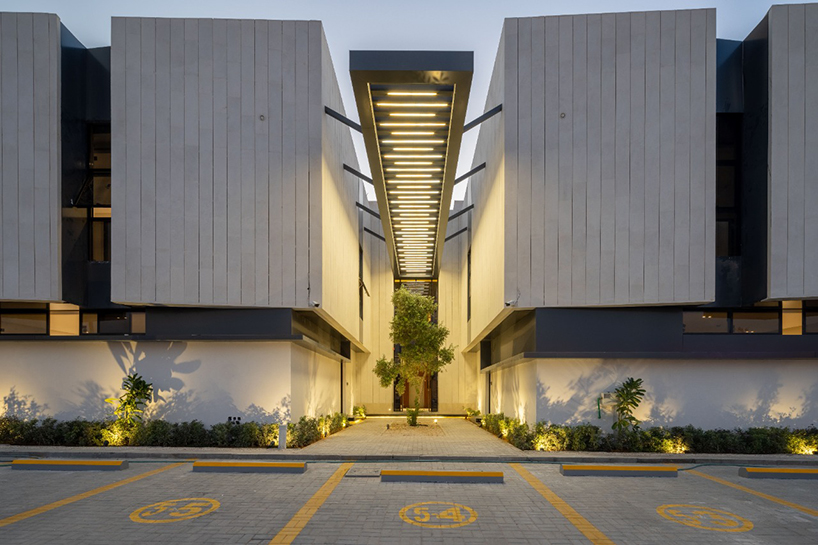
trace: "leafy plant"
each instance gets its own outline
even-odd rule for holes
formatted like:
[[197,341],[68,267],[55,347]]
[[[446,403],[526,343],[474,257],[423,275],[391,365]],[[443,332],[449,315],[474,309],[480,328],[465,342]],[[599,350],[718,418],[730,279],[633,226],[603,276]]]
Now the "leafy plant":
[[[448,329],[431,318],[436,314],[437,305],[433,298],[415,294],[402,287],[393,293],[394,316],[390,324],[390,338],[394,344],[399,345],[399,356],[392,359],[380,358],[376,363],[374,371],[379,378],[382,387],[387,388],[394,384],[398,392],[405,393],[410,383],[418,393],[425,377],[434,375],[454,360],[454,345],[444,346],[449,333]],[[419,405],[416,392],[414,405],[416,409]]]
[[612,428],[617,431],[620,436],[625,432],[631,429],[638,430],[640,422],[633,414],[634,410],[639,406],[646,392],[642,387],[643,380],[630,377],[615,389],[615,410],[616,420],[613,424]]
[[416,408],[407,409],[407,423],[411,426],[417,426],[417,422],[419,414],[419,407],[414,407]]
[[153,389],[152,384],[144,380],[141,376],[136,373],[132,373],[124,378],[122,387],[125,393],[118,398],[108,398],[104,401],[111,404],[115,407],[114,413],[118,419],[133,424],[142,420],[143,409],[147,404],[153,393]]
[[475,410],[469,407],[466,407],[465,410],[468,418],[469,417],[473,417],[480,416],[481,412],[480,410]]
[[353,407],[353,416],[356,418],[365,419],[366,417],[366,406],[362,404],[362,405]]

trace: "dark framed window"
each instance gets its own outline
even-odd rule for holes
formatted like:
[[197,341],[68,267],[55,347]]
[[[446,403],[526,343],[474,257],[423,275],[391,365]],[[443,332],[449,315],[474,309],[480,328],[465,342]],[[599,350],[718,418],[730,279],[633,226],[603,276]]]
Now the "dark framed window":
[[89,232],[89,260],[96,262],[110,261],[111,245],[111,133],[110,124],[101,123],[89,125],[89,154],[88,161],[90,173],[90,188],[91,205],[88,210]]
[[803,301],[803,307],[804,311],[803,316],[804,317],[803,330],[803,334],[818,334],[818,300],[812,300],[808,301]]
[[683,334],[782,334],[782,312],[780,303],[774,302],[765,302],[752,307],[737,309],[691,309],[683,311]]
[[716,256],[721,257],[741,256],[741,152],[742,118],[741,114],[717,114],[716,189]]
[[467,256],[467,321],[469,321],[471,317],[471,283],[472,269],[471,248],[468,249]]
[[90,239],[89,243],[90,253],[90,260],[97,262],[110,261],[111,257],[111,208],[104,208],[96,207],[89,210]]
[[134,311],[84,310],[81,314],[80,331],[82,335],[120,335],[141,334],[145,334],[145,313],[142,311]]
[[707,311],[684,311],[683,316],[683,330],[685,334],[726,334],[730,332],[729,312]]
[[23,303],[12,302],[8,303],[0,303],[0,335],[47,335],[49,331],[48,305],[39,303]]
[[768,312],[751,311],[747,312],[732,312],[732,323],[733,333],[740,334],[780,334],[781,330],[781,317],[780,312]]

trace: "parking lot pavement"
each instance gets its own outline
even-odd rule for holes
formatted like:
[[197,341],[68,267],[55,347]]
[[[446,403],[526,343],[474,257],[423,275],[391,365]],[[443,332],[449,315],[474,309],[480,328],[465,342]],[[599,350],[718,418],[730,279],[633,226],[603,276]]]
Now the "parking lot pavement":
[[[557,464],[454,463],[444,462],[311,463],[305,474],[240,474],[192,473],[190,463],[139,463],[122,472],[92,472],[16,471],[0,466],[0,543],[14,545],[49,543],[289,543],[550,543],[559,544],[594,543],[763,543],[812,544],[818,542],[818,481],[740,479],[736,467],[697,467],[672,480],[643,477],[562,477]],[[504,484],[380,483],[379,469],[503,471]]]

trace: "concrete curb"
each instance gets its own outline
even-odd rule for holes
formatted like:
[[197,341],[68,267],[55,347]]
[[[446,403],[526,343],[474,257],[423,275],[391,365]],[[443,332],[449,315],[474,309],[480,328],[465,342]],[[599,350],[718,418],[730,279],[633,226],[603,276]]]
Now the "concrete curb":
[[773,469],[765,468],[753,468],[741,467],[738,471],[738,475],[745,478],[758,479],[818,479],[818,469],[811,468],[809,469],[791,469],[777,468]]
[[37,470],[60,471],[116,471],[128,469],[129,465],[128,460],[45,460],[16,459],[12,461],[11,466],[12,470]]
[[193,472],[247,473],[304,473],[307,468],[306,462],[220,462],[195,461],[192,467]]
[[502,472],[481,472],[459,471],[412,471],[390,470],[383,470],[379,473],[381,482],[411,482],[434,483],[472,483],[476,484],[487,483],[503,483],[504,476]]
[[637,465],[582,465],[562,464],[560,467],[560,473],[565,476],[604,476],[627,477],[645,477],[674,478],[678,477],[678,472],[677,467],[673,466]]
[[243,460],[266,461],[325,461],[396,462],[406,461],[419,462],[512,463],[620,464],[667,464],[688,465],[707,464],[741,466],[782,466],[815,467],[818,463],[818,456],[776,455],[701,455],[695,454],[675,455],[671,454],[655,456],[631,454],[585,453],[571,456],[557,455],[527,454],[522,450],[519,455],[482,456],[454,455],[439,456],[427,455],[308,454],[293,449],[281,454],[277,449],[266,450],[250,449],[246,452],[182,449],[169,451],[163,448],[145,447],[138,450],[124,450],[117,447],[78,447],[55,450],[39,447],[3,450],[0,446],[0,458],[10,459],[21,458],[46,458],[157,460]]

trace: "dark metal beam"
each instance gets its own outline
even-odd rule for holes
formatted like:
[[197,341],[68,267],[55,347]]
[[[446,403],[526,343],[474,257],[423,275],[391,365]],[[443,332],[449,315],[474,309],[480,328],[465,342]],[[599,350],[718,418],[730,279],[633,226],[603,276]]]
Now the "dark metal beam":
[[343,168],[348,172],[354,175],[360,179],[370,184],[373,184],[373,180],[367,176],[350,166],[346,164],[343,164]]
[[369,208],[365,206],[360,203],[356,202],[356,207],[357,207],[362,210],[379,219],[381,218],[380,214]]
[[477,173],[486,168],[486,163],[484,162],[463,175],[455,179],[454,185],[456,185]]
[[449,216],[449,221],[451,221],[464,214],[468,212],[474,208],[474,205],[472,204],[461,210]]
[[500,104],[465,125],[463,129],[464,133],[473,128],[492,117],[498,113],[502,112],[502,104]]
[[446,243],[447,242],[452,239],[465,232],[468,230],[468,227],[464,227],[451,235],[447,236],[445,239]]
[[330,116],[360,133],[362,133],[362,129],[361,125],[353,121],[341,114],[326,106],[324,109],[326,114]]
[[364,231],[377,238],[385,242],[387,242],[385,238],[379,234],[365,227],[364,226]]

